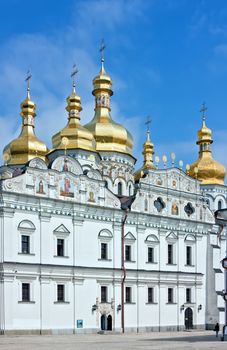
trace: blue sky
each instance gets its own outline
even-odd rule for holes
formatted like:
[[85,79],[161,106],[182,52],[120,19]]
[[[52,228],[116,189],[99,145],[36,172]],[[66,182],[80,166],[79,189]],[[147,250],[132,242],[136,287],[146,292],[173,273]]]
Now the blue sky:
[[94,100],[92,93],[92,80],[99,70],[100,64],[99,48],[102,37],[106,41],[105,60],[106,70],[113,79],[112,116],[114,120],[124,124],[134,136],[134,154],[138,159],[137,167],[141,162],[141,152],[146,130],[144,123],[148,114],[152,117],[151,134],[155,147],[155,153],[160,156],[166,154],[168,158],[171,152],[176,152],[177,160],[183,159],[185,165],[197,159],[197,147],[195,143],[201,122],[200,107],[203,101],[208,105],[207,125],[212,128],[214,143],[212,148],[214,157],[227,165],[227,127],[226,123],[227,105],[227,4],[225,0],[96,0],[58,0],[21,1],[17,0],[0,0],[0,145],[1,149],[13,138],[19,134],[21,122],[19,105],[25,96],[26,86],[24,80],[28,68],[32,71],[31,91],[32,99],[37,103],[36,134],[51,147],[51,136],[66,124],[65,100],[71,90],[70,72],[74,63],[78,65],[77,92],[81,97],[83,108],[81,115],[82,125],[93,118]]

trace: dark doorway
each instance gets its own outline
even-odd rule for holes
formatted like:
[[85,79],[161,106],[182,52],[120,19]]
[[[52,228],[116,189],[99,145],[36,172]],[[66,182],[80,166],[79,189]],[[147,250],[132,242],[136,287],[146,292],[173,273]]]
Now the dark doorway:
[[188,329],[192,329],[193,327],[193,312],[191,308],[187,308],[185,311],[185,327],[188,331]]
[[101,317],[101,330],[106,330],[107,320],[106,315],[103,314]]
[[112,317],[110,314],[107,318],[107,329],[108,331],[112,331]]

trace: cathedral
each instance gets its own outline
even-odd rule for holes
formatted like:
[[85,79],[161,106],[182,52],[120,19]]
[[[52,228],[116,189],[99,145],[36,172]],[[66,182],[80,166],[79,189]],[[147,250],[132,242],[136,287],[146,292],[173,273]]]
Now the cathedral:
[[154,145],[148,128],[143,147],[143,166],[135,168],[136,159],[133,155],[133,138],[123,125],[118,124],[111,115],[112,80],[105,70],[103,56],[100,71],[93,81],[93,91],[95,110],[93,119],[87,125],[82,125],[80,115],[82,109],[80,97],[75,89],[74,70],[72,91],[66,101],[67,121],[62,120],[62,129],[52,136],[52,149],[48,148],[35,134],[36,105],[31,98],[29,80],[26,98],[21,104],[22,127],[20,135],[4,147],[3,154],[4,165],[0,167],[1,187],[0,220],[0,334],[65,334],[84,332],[144,332],[192,329],[213,329],[215,322],[224,323],[224,304],[222,293],[224,283],[223,270],[220,262],[224,255],[225,240],[223,235],[217,238],[218,228],[215,224],[213,210],[226,207],[225,167],[212,158],[212,131],[206,126],[205,113],[198,134],[197,144],[199,148],[198,159],[184,170],[182,164],[178,167],[174,165],[174,154],[172,154],[172,166],[167,168],[166,157],[163,157],[164,166],[160,166],[158,157],[154,157]]

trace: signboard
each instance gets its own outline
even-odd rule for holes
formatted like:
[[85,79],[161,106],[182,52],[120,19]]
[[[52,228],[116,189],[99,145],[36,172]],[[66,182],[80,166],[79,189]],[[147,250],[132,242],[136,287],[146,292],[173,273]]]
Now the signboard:
[[83,328],[83,320],[79,319],[78,321],[77,319],[77,328]]

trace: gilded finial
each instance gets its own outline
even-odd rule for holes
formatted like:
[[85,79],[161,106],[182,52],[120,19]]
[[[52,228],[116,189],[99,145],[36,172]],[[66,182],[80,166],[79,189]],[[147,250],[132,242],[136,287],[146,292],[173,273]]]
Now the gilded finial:
[[101,53],[101,73],[103,74],[105,73],[104,64],[104,51],[106,47],[104,40],[105,39],[102,39],[101,44],[100,50],[99,50]]
[[75,63],[72,68],[71,76],[72,80],[72,88],[73,86],[72,91],[73,93],[77,92],[75,90],[75,77],[78,72],[78,68],[77,70],[76,65]]
[[202,116],[203,126],[205,122],[206,117],[205,114],[205,113],[207,110],[206,104],[204,101],[200,110],[201,114],[202,112]]
[[30,99],[30,80],[32,77],[32,75],[29,69],[27,72],[26,80],[25,78],[25,80],[27,84],[27,99]]

